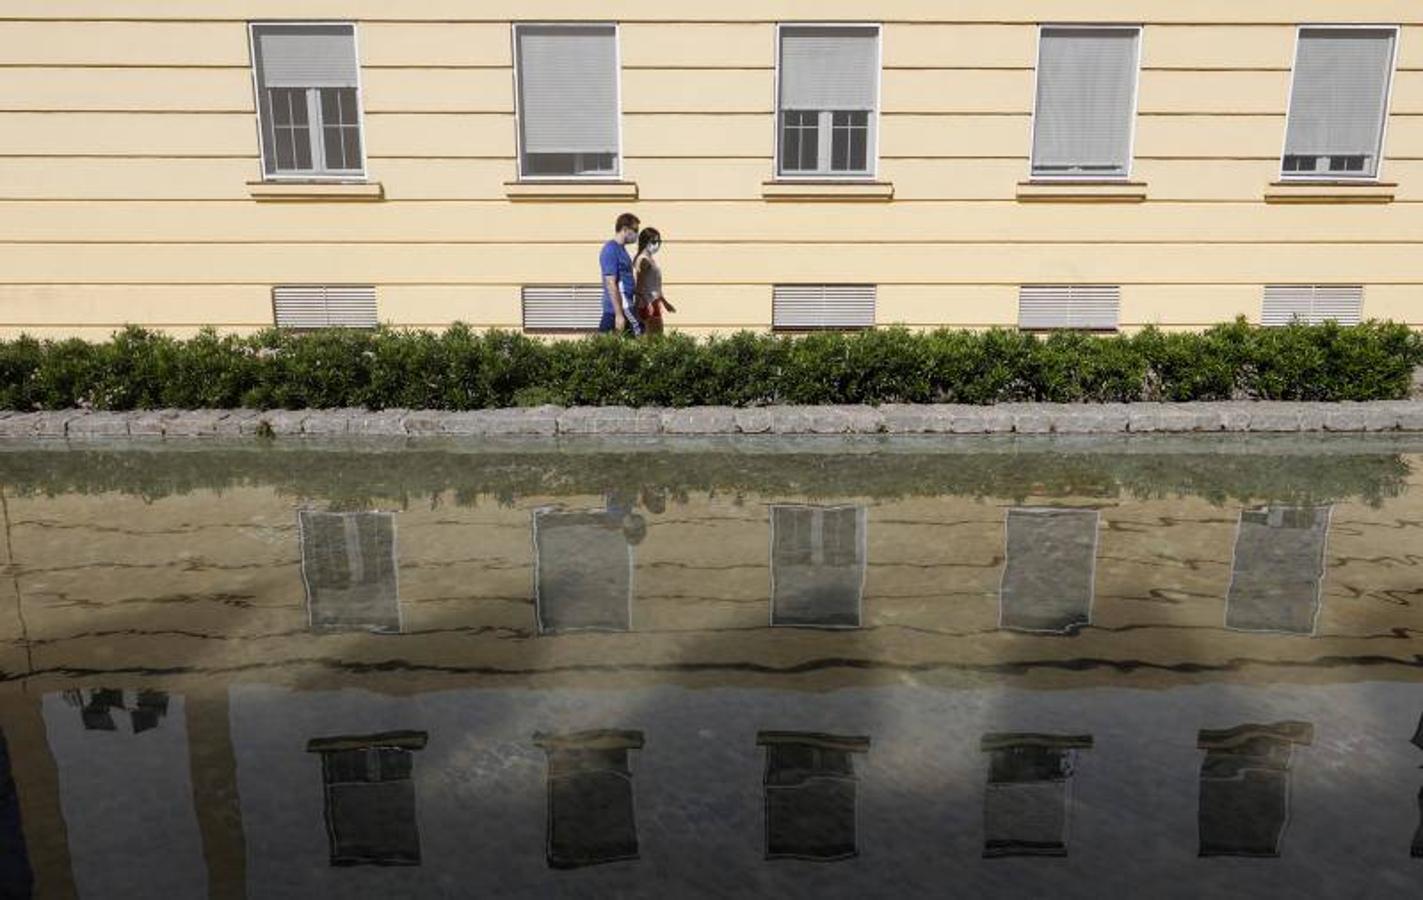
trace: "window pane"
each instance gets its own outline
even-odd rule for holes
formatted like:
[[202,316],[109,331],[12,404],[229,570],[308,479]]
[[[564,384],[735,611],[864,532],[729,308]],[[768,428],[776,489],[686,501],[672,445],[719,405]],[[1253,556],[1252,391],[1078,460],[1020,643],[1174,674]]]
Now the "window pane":
[[276,165],[277,170],[281,171],[294,169],[296,165],[295,158],[295,150],[293,132],[290,128],[277,128],[274,133]]
[[338,127],[325,127],[323,131],[323,137],[325,157],[324,168],[331,170],[342,170],[350,167],[345,163],[342,136],[342,129]]
[[1362,175],[1374,175],[1393,59],[1394,31],[1388,29],[1329,28],[1305,28],[1299,34],[1285,146],[1287,156],[1328,156],[1324,171]]
[[354,170],[361,168],[361,150],[359,129],[355,127],[347,127],[342,129],[345,158],[347,167]]
[[524,175],[615,174],[618,143],[618,78],[616,32],[612,26],[550,25],[520,25],[515,33],[520,141]]
[[788,111],[783,114],[783,141],[782,164],[783,171],[794,172],[813,172],[819,170],[819,113],[815,111]]
[[840,111],[833,113],[832,140],[832,170],[838,172],[862,172],[867,170],[868,121],[869,113],[857,111]]
[[1041,173],[1126,174],[1135,102],[1138,33],[1136,29],[1082,28],[1043,28],[1040,41],[1033,147],[1033,171]]
[[310,137],[311,133],[308,128],[293,132],[295,140],[296,158],[296,168],[303,170],[309,170],[313,169]]
[[607,175],[616,173],[616,154],[607,153],[581,154],[577,153],[536,153],[524,155],[524,175],[549,177],[556,176]]

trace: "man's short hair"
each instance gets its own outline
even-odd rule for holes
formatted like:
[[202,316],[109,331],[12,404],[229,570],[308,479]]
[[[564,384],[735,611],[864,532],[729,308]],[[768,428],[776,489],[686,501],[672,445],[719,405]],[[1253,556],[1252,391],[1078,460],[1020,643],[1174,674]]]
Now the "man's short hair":
[[640,225],[640,221],[638,217],[631,213],[624,213],[618,216],[615,225],[615,233],[623,230],[626,228],[638,229]]

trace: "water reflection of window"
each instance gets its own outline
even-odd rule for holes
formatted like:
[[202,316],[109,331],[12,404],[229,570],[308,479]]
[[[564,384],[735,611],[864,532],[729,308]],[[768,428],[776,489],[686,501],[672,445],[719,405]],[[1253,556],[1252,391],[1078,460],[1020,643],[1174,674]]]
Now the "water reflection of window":
[[307,750],[321,755],[325,802],[325,815],[332,866],[375,865],[420,865],[421,858],[414,786],[412,780],[413,752],[425,748],[428,735],[424,732],[404,731],[361,736],[332,737],[310,740]]
[[1031,507],[1009,509],[1006,516],[1006,542],[1005,561],[1000,590],[1000,628],[1034,632],[1069,633],[1091,622],[1099,515],[1097,510]]
[[167,692],[148,690],[130,691],[103,688],[88,690],[70,689],[62,693],[66,703],[78,708],[84,729],[90,731],[118,731],[117,715],[127,719],[131,732],[137,734],[157,728],[168,712],[169,698]]
[[[1416,829],[1411,846],[1411,856],[1415,858],[1423,858],[1423,787],[1420,787],[1418,797],[1419,823]],[[1423,717],[1422,716],[1410,742],[1423,751]]]
[[612,512],[569,512],[553,510],[536,510],[533,519],[535,554],[535,597],[539,629],[544,633],[593,630],[626,632],[630,627],[633,580],[633,545],[621,519]]
[[857,855],[857,781],[852,754],[867,752],[871,743],[868,736],[842,736],[805,732],[768,732],[758,734],[758,744],[767,747],[763,782],[766,823],[766,859],[839,860]]
[[19,801],[12,774],[9,753],[3,730],[0,730],[0,897],[30,897],[33,890],[33,874],[28,855],[20,815]]
[[1071,807],[1071,784],[1077,751],[1090,748],[1093,743],[1091,736],[1010,733],[984,735],[980,748],[991,754],[984,817],[985,840],[983,856],[988,857],[1031,856],[1066,856]]
[[374,511],[339,513],[302,510],[299,514],[303,575],[306,588],[310,627],[314,630],[327,631],[365,630],[382,633],[401,632],[401,616],[397,581],[394,521],[392,513]]
[[1248,724],[1225,730],[1202,730],[1197,745],[1207,751],[1201,767],[1198,821],[1200,856],[1278,857],[1289,814],[1289,773],[1294,746],[1312,743],[1313,726],[1299,721],[1270,724]]
[[1234,551],[1231,580],[1228,591],[1226,627],[1238,630],[1314,634],[1319,609],[1331,508],[1327,506],[1301,507],[1273,505],[1262,508],[1242,511]]
[[797,505],[776,505],[771,508],[772,549],[772,626],[842,627],[858,628],[861,621],[861,604],[866,568],[866,512],[864,508],[849,506],[828,507]]
[[551,868],[574,868],[637,858],[639,851],[629,750],[641,749],[645,743],[641,731],[598,730],[562,735],[536,734],[533,741],[547,753],[547,862]]

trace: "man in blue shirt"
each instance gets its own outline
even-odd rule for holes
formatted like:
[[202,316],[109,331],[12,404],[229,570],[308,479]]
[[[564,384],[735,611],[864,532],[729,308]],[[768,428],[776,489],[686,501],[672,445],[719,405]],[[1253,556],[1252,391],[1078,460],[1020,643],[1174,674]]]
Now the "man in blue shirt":
[[600,267],[603,290],[602,315],[599,326],[599,332],[621,331],[627,329],[637,336],[642,333],[643,327],[634,310],[634,280],[631,258],[625,246],[636,243],[641,221],[632,213],[623,213],[617,219],[615,225],[615,237],[604,244],[600,253]]

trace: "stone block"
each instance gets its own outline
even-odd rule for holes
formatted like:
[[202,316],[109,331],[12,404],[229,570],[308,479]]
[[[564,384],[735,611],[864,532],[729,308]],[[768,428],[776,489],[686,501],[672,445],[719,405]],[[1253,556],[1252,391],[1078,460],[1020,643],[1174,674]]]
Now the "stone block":
[[674,409],[664,409],[661,414],[661,429],[664,434],[690,435],[707,435],[732,434],[736,432],[736,412],[732,407],[716,406]]
[[1301,428],[1300,410],[1293,404],[1263,402],[1254,404],[1251,410],[1249,428],[1250,432],[1298,432]]
[[249,434],[251,433],[246,429],[248,424],[261,414],[259,410],[241,408],[237,409],[227,410],[225,416],[218,420],[216,427],[216,435],[228,437]]
[[29,438],[34,437],[36,430],[36,423],[41,413],[33,412],[17,413],[0,420],[0,436],[11,438]]
[[325,436],[345,435],[349,432],[350,409],[330,409],[306,410],[307,415],[301,422],[301,433],[306,435]]
[[166,422],[178,416],[182,411],[175,409],[138,410],[130,414],[128,426],[129,434],[136,437],[161,437],[164,433],[164,429]]
[[97,411],[71,420],[67,427],[67,436],[73,439],[125,437],[129,435],[129,413],[109,411]]
[[580,435],[634,435],[657,434],[661,428],[661,410],[649,408],[634,408],[619,406],[600,407],[579,407],[566,409],[557,415],[557,430],[559,434]]
[[770,432],[772,428],[772,417],[769,407],[747,407],[735,409],[734,414],[736,429],[738,433],[747,434],[765,434]]
[[265,433],[274,436],[292,436],[301,434],[302,425],[310,411],[304,410],[289,410],[276,409],[264,411],[250,419],[241,423],[240,428],[242,434],[246,435],[251,434],[260,435]]
[[404,421],[409,412],[407,409],[392,408],[376,411],[361,409],[351,410],[348,419],[348,430],[350,434],[368,436],[406,436]]
[[[1333,432],[1359,432],[1367,430],[1368,417],[1367,410],[1370,404],[1346,402],[1322,405],[1321,410],[1323,430]],[[1321,406],[1316,403],[1309,406]]]
[[218,423],[228,415],[226,410],[181,410],[171,417],[165,419],[163,425],[165,437],[203,437],[216,435]]

